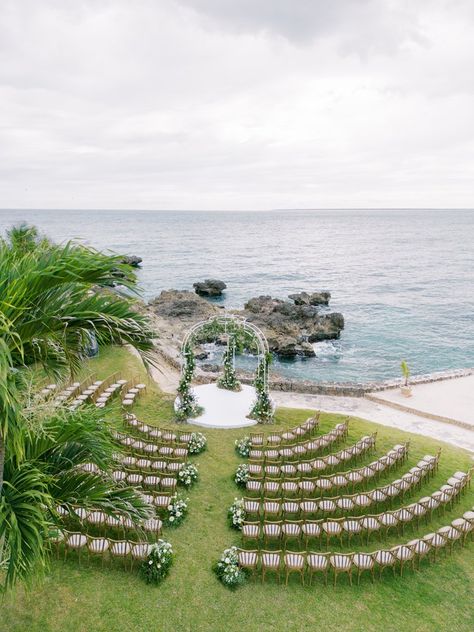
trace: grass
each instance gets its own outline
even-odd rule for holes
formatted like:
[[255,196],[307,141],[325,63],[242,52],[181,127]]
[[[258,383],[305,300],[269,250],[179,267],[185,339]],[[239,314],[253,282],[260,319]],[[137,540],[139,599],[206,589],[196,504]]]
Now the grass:
[[[185,523],[175,530],[168,529],[164,536],[174,544],[176,558],[169,577],[158,587],[147,586],[134,574],[123,571],[119,562],[101,571],[100,562],[85,562],[80,569],[75,560],[52,562],[50,571],[43,583],[27,592],[21,587],[3,601],[0,613],[0,630],[9,632],[156,631],[264,631],[272,629],[292,632],[320,628],[355,632],[386,631],[421,632],[436,631],[471,632],[474,628],[473,592],[474,584],[474,542],[432,565],[424,561],[420,572],[406,571],[403,578],[391,576],[391,571],[373,585],[363,576],[360,587],[348,585],[347,579],[341,576],[337,588],[325,587],[319,576],[312,587],[302,587],[295,576],[286,589],[270,579],[265,585],[250,582],[236,592],[230,592],[219,583],[209,568],[226,546],[240,543],[239,533],[229,529],[226,520],[226,510],[236,496],[242,496],[232,480],[239,458],[234,451],[234,440],[245,433],[241,430],[205,430],[209,449],[194,460],[199,464],[200,480],[189,493],[190,511]],[[378,430],[377,454],[381,454],[396,443],[410,439],[411,445],[408,462],[386,477],[387,481],[401,475],[426,453],[434,453],[441,443],[418,435],[413,435],[354,418],[346,444],[354,443],[360,436]],[[435,490],[456,470],[466,470],[472,463],[471,454],[444,444],[438,474],[409,497],[409,502]],[[157,425],[169,424],[172,417],[172,397],[165,396],[151,383],[147,394],[135,407],[139,418]],[[101,377],[120,369],[124,375],[143,373],[140,362],[125,351],[113,349],[102,352],[99,358],[90,361],[90,368]],[[424,524],[413,533],[409,526],[403,536],[393,536],[386,542],[392,545],[426,533],[458,517],[474,504],[474,488],[445,516],[436,513],[431,525]],[[309,410],[278,409],[277,427],[290,427],[307,418]],[[325,432],[341,419],[339,415],[323,414],[320,432]],[[356,545],[352,549],[373,550],[380,544],[373,535],[369,547]],[[113,404],[106,412],[110,419],[119,419],[119,408]]]

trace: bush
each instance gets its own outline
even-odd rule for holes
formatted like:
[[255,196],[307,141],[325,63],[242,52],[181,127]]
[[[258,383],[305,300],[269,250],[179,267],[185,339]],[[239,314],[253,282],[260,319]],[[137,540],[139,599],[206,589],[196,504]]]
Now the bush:
[[174,554],[170,543],[160,539],[157,543],[151,545],[149,553],[147,557],[142,563],[140,570],[140,574],[148,584],[159,584],[168,574],[173,561]]
[[235,483],[240,487],[245,487],[248,480],[250,476],[249,470],[249,466],[246,464],[239,464],[236,471],[234,479]]
[[165,524],[170,527],[176,527],[180,525],[184,520],[187,514],[188,510],[188,499],[183,498],[180,494],[174,494],[171,498],[170,503],[168,507],[168,515],[165,520]]
[[196,465],[190,463],[186,463],[178,472],[178,482],[182,485],[187,488],[191,487],[198,479],[198,469]]
[[229,523],[231,527],[238,530],[242,530],[242,525],[246,517],[244,506],[244,500],[242,499],[235,498],[233,504],[229,507],[228,514]]
[[246,436],[242,438],[235,441],[235,449],[238,455],[245,458],[249,456],[251,448],[251,442],[250,437]]
[[207,445],[207,439],[203,433],[199,432],[194,432],[191,434],[191,438],[188,444],[188,449],[190,454],[198,454],[202,452],[206,449]]
[[226,586],[231,589],[235,589],[239,586],[244,584],[247,576],[245,571],[239,567],[238,560],[237,547],[233,546],[224,551],[219,561],[214,565],[213,569],[220,581]]

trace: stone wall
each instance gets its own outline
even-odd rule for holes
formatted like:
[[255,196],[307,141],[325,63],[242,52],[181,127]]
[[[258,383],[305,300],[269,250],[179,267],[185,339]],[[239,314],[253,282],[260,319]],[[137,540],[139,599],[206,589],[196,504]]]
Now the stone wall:
[[[364,397],[366,393],[386,390],[399,387],[403,382],[402,378],[384,381],[363,383],[325,382],[315,382],[308,380],[294,380],[273,374],[269,380],[270,390],[311,394],[360,397]],[[466,376],[474,374],[474,368],[449,370],[410,377],[410,384],[413,385]],[[217,365],[213,371],[207,371],[197,370],[194,381],[200,384],[210,383],[216,380],[218,369]],[[157,349],[157,354],[174,369],[181,370],[179,361],[162,350]],[[237,371],[238,377],[243,384],[251,384],[254,378],[253,374]]]

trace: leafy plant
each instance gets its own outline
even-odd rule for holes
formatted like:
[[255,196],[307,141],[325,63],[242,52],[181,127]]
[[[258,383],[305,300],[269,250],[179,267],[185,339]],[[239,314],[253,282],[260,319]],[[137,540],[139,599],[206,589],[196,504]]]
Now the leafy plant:
[[158,584],[168,575],[173,562],[174,555],[172,546],[169,542],[159,539],[157,543],[151,545],[149,553],[147,557],[142,563],[140,570],[140,574],[148,584]]
[[251,441],[249,435],[242,438],[235,440],[235,450],[237,454],[245,458],[249,456],[251,448]]
[[234,589],[245,583],[247,576],[246,572],[239,567],[237,547],[233,546],[231,548],[225,549],[219,561],[214,564],[213,569],[219,580],[227,587],[231,589]]
[[176,527],[180,525],[184,520],[187,514],[188,510],[188,499],[183,497],[179,494],[174,494],[171,499],[168,508],[168,514],[165,520],[165,525],[172,527]]
[[406,361],[402,360],[401,364],[401,368],[402,374],[405,380],[405,386],[408,386],[410,374],[410,370],[408,365]]
[[236,484],[240,487],[245,487],[248,480],[250,476],[249,467],[247,464],[239,464],[236,470],[234,480]]
[[244,500],[242,497],[241,499],[235,498],[233,504],[229,507],[228,512],[228,518],[230,526],[235,529],[240,530],[242,529],[242,525],[246,518],[246,513],[244,507]]
[[187,488],[191,487],[198,479],[198,470],[196,464],[186,463],[178,472],[178,480],[180,484]]
[[206,449],[207,445],[207,438],[203,433],[199,432],[192,432],[190,440],[188,443],[188,449],[190,454],[198,454],[202,452]]

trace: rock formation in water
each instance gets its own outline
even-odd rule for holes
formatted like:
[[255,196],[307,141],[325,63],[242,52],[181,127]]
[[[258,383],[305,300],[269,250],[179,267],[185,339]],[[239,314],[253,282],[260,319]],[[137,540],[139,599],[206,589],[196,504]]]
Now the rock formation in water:
[[193,284],[196,293],[201,296],[216,297],[222,296],[222,292],[227,286],[223,281],[216,279],[207,279],[202,282],[197,282]]

